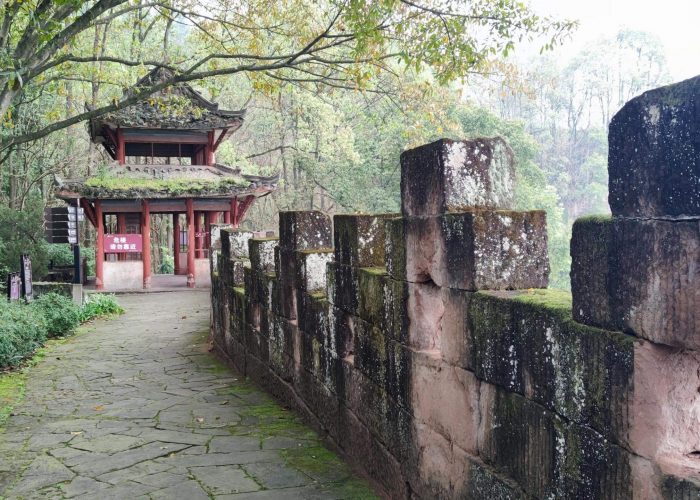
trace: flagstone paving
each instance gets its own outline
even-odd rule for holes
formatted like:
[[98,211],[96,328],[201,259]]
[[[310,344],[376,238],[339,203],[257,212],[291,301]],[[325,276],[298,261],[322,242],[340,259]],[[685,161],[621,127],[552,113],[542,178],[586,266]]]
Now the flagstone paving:
[[52,349],[45,359],[29,369],[24,399],[13,411],[0,438],[0,496],[7,498],[170,498],[226,498],[281,499],[370,498],[374,495],[365,482],[355,477],[339,458],[322,446],[319,437],[284,408],[236,374],[225,368],[207,351],[209,292],[184,291],[118,296],[118,300],[127,313],[109,321],[99,320],[71,340]]

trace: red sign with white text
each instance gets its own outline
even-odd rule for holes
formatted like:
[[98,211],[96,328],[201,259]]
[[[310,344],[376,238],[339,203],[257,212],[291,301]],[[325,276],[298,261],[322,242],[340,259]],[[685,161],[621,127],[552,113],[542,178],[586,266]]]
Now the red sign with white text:
[[106,234],[104,237],[104,249],[105,253],[138,253],[142,252],[142,236],[139,234]]

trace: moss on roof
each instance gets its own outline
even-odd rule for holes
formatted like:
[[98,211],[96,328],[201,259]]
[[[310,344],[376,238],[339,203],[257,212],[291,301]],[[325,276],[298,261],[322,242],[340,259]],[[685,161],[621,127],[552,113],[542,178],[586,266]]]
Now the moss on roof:
[[80,186],[74,186],[75,189],[85,196],[124,198],[129,197],[165,197],[193,195],[224,196],[244,190],[250,186],[250,181],[239,177],[224,177],[220,179],[203,179],[181,178],[160,179],[150,178],[134,178],[102,175],[89,178]]

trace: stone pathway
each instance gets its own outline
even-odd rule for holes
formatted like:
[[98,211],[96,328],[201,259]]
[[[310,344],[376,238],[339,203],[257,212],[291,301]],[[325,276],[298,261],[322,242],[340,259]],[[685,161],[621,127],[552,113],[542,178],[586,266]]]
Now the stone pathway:
[[209,292],[185,291],[121,296],[117,298],[127,312],[116,320],[95,322],[88,331],[53,349],[41,363],[29,370],[24,401],[15,408],[0,439],[0,495],[9,498],[188,498],[240,498],[263,499],[368,498],[374,496],[365,482],[354,477],[345,464],[320,444],[318,436],[273,400],[221,365],[207,350],[209,315]]

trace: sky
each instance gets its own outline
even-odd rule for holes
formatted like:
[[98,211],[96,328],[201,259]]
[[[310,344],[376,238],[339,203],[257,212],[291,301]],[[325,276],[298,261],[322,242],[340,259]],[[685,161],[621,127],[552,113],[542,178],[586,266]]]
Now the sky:
[[537,14],[579,20],[580,26],[563,48],[557,49],[562,51],[563,56],[572,55],[588,43],[601,36],[612,36],[621,28],[651,32],[659,38],[665,47],[670,73],[674,80],[681,80],[700,74],[700,0],[530,0],[529,4]]

